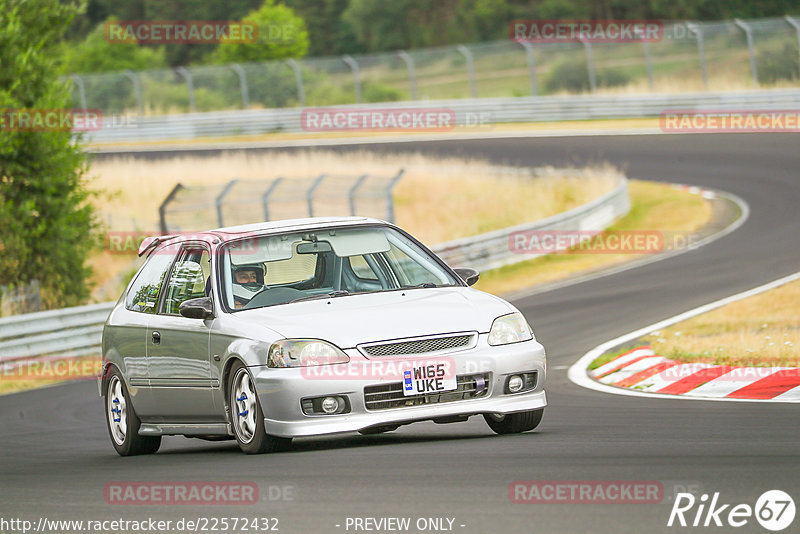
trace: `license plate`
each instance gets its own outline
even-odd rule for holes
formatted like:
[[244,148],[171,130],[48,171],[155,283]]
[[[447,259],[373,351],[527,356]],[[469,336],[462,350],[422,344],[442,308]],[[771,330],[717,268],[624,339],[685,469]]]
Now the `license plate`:
[[457,389],[457,380],[454,372],[451,371],[452,367],[444,363],[414,366],[409,370],[405,370],[403,376],[403,391],[405,396],[445,392]]

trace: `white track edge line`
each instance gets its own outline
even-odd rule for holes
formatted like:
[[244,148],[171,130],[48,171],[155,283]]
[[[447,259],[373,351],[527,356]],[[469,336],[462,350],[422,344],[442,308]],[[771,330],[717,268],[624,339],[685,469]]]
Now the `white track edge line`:
[[674,395],[645,392],[605,385],[597,382],[588,376],[587,371],[588,365],[598,357],[611,348],[649,333],[663,328],[742,299],[762,293],[800,279],[800,271],[768,283],[698,307],[671,317],[600,344],[585,354],[568,369],[568,377],[574,384],[592,390],[621,395],[666,399],[698,400],[736,402],[800,403],[800,400],[780,399],[743,399],[704,397],[694,397],[690,395]]

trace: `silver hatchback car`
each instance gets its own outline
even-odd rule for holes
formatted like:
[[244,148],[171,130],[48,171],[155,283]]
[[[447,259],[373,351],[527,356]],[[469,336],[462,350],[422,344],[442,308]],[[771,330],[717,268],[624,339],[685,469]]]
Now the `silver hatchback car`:
[[509,302],[469,287],[479,278],[472,269],[452,269],[417,240],[395,226],[376,219],[345,217],[289,220],[145,239],[138,253],[148,257],[112,311],[103,330],[103,362],[98,384],[112,444],[120,455],[154,453],[165,435],[181,435],[213,440],[235,439],[244,453],[260,453],[285,449],[293,438],[355,431],[365,434],[385,432],[416,421],[457,422],[481,414],[494,432],[503,434],[530,431],[540,423],[546,403],[544,388],[546,355],[523,316]]

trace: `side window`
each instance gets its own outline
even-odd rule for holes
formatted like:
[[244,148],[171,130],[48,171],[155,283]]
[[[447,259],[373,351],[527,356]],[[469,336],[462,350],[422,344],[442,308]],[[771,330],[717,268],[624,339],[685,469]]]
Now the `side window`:
[[168,270],[175,256],[174,252],[168,252],[167,247],[153,252],[139,273],[126,296],[125,305],[128,310],[146,313],[156,313],[162,286]]
[[356,276],[364,280],[379,281],[378,277],[376,274],[367,262],[364,256],[358,255],[356,256],[351,256],[348,258],[351,268]]
[[171,314],[178,314],[180,305],[184,301],[205,296],[210,273],[210,255],[207,250],[200,248],[194,248],[184,250],[171,271],[167,288],[164,313]]
[[427,282],[436,282],[436,277],[416,261],[409,257],[406,253],[392,243],[390,250],[385,253],[388,260],[400,277],[402,282],[407,284],[414,285]]

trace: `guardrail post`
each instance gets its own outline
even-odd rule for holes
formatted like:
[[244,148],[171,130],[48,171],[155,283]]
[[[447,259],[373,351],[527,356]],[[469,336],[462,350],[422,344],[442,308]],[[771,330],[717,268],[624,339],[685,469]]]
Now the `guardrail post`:
[[324,173],[317,177],[309,188],[307,192],[307,199],[308,211],[309,217],[313,217],[313,195],[315,191],[321,184],[326,177],[328,175]]
[[124,75],[131,80],[133,84],[137,102],[138,115],[141,116],[143,115],[143,99],[140,81],[137,73],[129,69],[123,72]]
[[352,56],[348,55],[343,55],[342,59],[351,69],[353,77],[354,82],[355,94],[357,103],[362,103],[362,94],[360,78],[360,74],[359,67],[357,62]]
[[279,177],[274,180],[266,190],[262,196],[262,204],[263,208],[264,220],[266,222],[270,221],[269,206],[269,197],[283,180],[283,177]]
[[708,90],[708,76],[704,48],[704,39],[702,27],[693,23],[687,23],[686,25],[689,31],[695,34],[697,41],[699,61],[700,61],[701,70],[704,89]]
[[787,16],[786,14],[785,19],[795,30],[797,34],[798,42],[798,51],[800,54],[800,23],[788,15]]
[[468,72],[470,89],[470,93],[472,98],[477,98],[477,93],[475,73],[473,56],[470,50],[466,46],[462,45],[457,45],[457,51],[461,53],[465,58]]
[[361,186],[368,176],[368,174],[364,174],[358,178],[354,184],[350,189],[348,193],[349,204],[350,208],[351,215],[356,216],[356,207],[355,202],[357,190]]
[[164,200],[159,207],[160,230],[162,235],[168,235],[168,230],[166,220],[166,211],[167,205],[173,201],[176,195],[183,187],[179,182],[167,196]]
[[81,77],[75,74],[70,75],[70,77],[77,84],[79,91],[79,96],[81,104],[81,108],[85,111],[87,108],[86,96],[84,83]]
[[651,93],[654,89],[654,77],[650,46],[648,41],[643,41],[644,52],[645,56],[646,66],[647,73],[649,86]]
[[296,60],[292,59],[287,59],[286,64],[294,71],[297,92],[299,105],[303,108],[305,105],[305,95],[303,81],[302,72],[299,65]]
[[412,100],[418,100],[416,77],[415,72],[415,67],[413,59],[407,52],[400,50],[397,54],[405,63],[407,67],[410,87]]
[[178,67],[174,70],[179,74],[185,79],[187,86],[188,95],[190,111],[192,112],[196,112],[196,105],[194,91],[192,73],[185,67]]
[[387,218],[388,222],[393,223],[395,222],[394,204],[392,192],[393,190],[404,174],[404,169],[400,169],[397,175],[393,177],[386,189],[387,207]]
[[580,42],[584,45],[587,65],[587,69],[590,87],[592,93],[595,93],[597,89],[597,84],[595,68],[593,57],[592,50],[590,42],[580,37]]
[[223,227],[224,225],[222,207],[222,203],[225,197],[236,183],[240,180],[236,179],[233,179],[224,187],[222,191],[215,199],[215,204],[216,206],[218,223],[219,227]]
[[759,85],[755,52],[752,30],[745,22],[740,19],[734,19],[734,24],[745,32],[749,53],[750,66],[752,79],[755,86]]
[[538,83],[535,68],[535,59],[534,50],[532,44],[527,42],[520,42],[519,44],[525,48],[527,65],[530,79],[531,93],[534,97],[539,95],[538,87]]
[[245,72],[241,65],[234,63],[230,65],[231,69],[235,71],[239,78],[242,102],[243,109],[248,109],[250,106],[248,86]]

